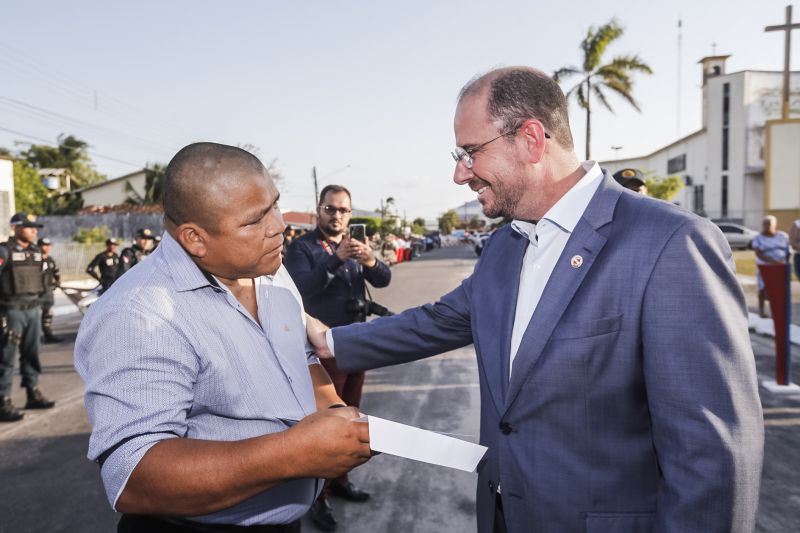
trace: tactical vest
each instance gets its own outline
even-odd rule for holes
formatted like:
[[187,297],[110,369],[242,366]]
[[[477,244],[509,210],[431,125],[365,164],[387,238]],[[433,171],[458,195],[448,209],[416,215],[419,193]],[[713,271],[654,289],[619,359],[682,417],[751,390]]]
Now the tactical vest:
[[45,291],[43,280],[43,263],[42,254],[36,246],[30,245],[25,249],[19,248],[13,238],[2,245],[8,249],[8,259],[0,277],[0,297],[5,300],[30,299],[31,296],[37,296]]

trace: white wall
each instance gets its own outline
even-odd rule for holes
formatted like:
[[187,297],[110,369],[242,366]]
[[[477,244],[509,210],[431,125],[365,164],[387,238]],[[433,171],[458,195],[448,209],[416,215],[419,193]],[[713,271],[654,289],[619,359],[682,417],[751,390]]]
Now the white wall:
[[143,196],[145,192],[145,174],[143,171],[123,179],[114,179],[93,188],[82,191],[82,196],[84,200],[84,206],[118,205],[124,204],[128,196],[125,185],[128,181],[137,193]]
[[15,212],[14,190],[13,171],[13,161],[0,158],[0,239],[4,240],[8,239],[10,232],[9,222],[11,217]]

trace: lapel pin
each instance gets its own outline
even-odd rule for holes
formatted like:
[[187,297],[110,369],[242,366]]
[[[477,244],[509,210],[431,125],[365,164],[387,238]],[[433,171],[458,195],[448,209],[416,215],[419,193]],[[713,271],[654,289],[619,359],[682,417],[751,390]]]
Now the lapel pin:
[[581,267],[583,263],[583,259],[581,255],[576,255],[571,258],[571,266],[576,269]]

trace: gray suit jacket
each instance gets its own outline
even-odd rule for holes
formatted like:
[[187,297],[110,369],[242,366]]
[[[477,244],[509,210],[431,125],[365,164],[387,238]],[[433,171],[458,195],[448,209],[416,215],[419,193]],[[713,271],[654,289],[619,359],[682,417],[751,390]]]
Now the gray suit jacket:
[[[493,234],[471,276],[437,303],[411,309],[399,315],[332,330],[338,368],[349,372],[411,361],[474,343],[478,359],[481,396],[481,442],[490,448],[479,470],[477,493],[478,530],[491,533],[497,488],[500,484],[509,532],[746,532],[754,529],[763,454],[763,421],[742,291],[735,276],[730,248],[715,225],[670,204],[623,190],[607,173],[563,251],[523,337],[509,382],[509,351],[521,266],[528,241],[507,226]],[[577,269],[570,264],[576,254],[584,259]]]

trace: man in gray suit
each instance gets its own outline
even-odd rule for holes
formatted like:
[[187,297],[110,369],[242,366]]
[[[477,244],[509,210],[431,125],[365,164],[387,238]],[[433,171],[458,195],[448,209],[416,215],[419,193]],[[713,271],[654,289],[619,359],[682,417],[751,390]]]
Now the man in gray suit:
[[479,469],[477,498],[479,532],[748,532],[754,528],[763,453],[763,423],[743,295],[734,273],[731,251],[720,231],[711,223],[670,204],[625,190],[593,161],[579,162],[574,154],[564,94],[548,75],[526,67],[497,69],[470,82],[461,92],[455,116],[455,182],[475,190],[487,216],[515,219],[490,238],[472,275],[437,302],[367,323],[326,330],[319,323],[309,328],[309,336],[321,356],[335,356],[339,368],[351,372],[416,360],[473,343],[477,354],[481,395],[481,443],[490,448]]

